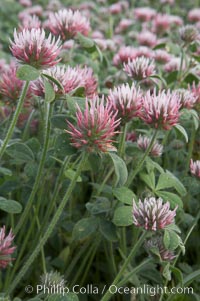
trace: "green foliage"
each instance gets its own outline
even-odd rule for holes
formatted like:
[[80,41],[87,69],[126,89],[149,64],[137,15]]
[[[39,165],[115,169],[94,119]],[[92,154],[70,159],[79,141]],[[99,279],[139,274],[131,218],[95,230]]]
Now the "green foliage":
[[[20,92],[18,86],[41,79],[44,84],[43,96],[25,97],[23,106],[20,110],[1,158],[0,169],[0,202],[1,228],[4,224],[7,236],[11,228],[15,236],[12,246],[16,246],[10,265],[1,271],[0,291],[8,294],[0,293],[0,299],[7,301],[21,301],[25,300],[38,301],[107,301],[113,299],[124,301],[135,297],[124,294],[117,294],[108,299],[102,299],[108,287],[118,274],[117,286],[123,283],[123,288],[148,286],[154,287],[181,288],[188,286],[194,287],[194,294],[158,294],[153,297],[143,294],[137,294],[137,301],[147,301],[151,298],[161,301],[200,301],[199,277],[200,254],[199,227],[200,195],[199,176],[190,172],[190,160],[200,160],[199,141],[200,125],[200,110],[199,101],[190,108],[182,103],[178,123],[168,130],[154,124],[146,124],[139,114],[127,121],[125,133],[124,126],[119,125],[108,143],[113,145],[113,151],[96,153],[90,152],[79,170],[79,165],[83,157],[83,149],[75,148],[69,130],[68,122],[77,125],[77,107],[84,112],[87,99],[93,98],[93,79],[85,77],[78,86],[79,78],[68,77],[64,79],[72,89],[65,96],[63,77],[54,77],[29,65],[17,65],[17,82],[11,75],[5,80],[6,71],[10,68],[8,64],[13,58],[9,49],[15,27],[18,33],[23,26],[22,16],[27,14],[26,8],[19,1],[7,0],[0,3],[0,62],[1,66],[0,95],[0,148],[16,114]],[[101,1],[88,1],[91,29],[87,36],[79,32],[71,40],[67,39],[61,50],[59,67],[91,68],[98,83],[97,92],[99,98],[104,97],[106,106],[108,102],[107,96],[110,90],[123,84],[135,85],[144,95],[150,91],[169,90],[173,93],[178,89],[191,89],[199,84],[199,42],[184,43],[181,38],[178,25],[170,21],[169,29],[162,31],[162,26],[156,28],[155,18],[148,21],[148,30],[157,35],[157,43],[146,50],[153,56],[157,50],[165,50],[175,62],[170,73],[165,65],[155,59],[156,72],[146,80],[138,81],[127,76],[124,67],[123,55],[119,55],[120,48],[126,46],[133,48],[133,52],[140,47],[137,35],[143,31],[143,23],[135,18],[135,8],[146,6],[155,9],[157,13],[181,17],[185,26],[188,22],[188,12],[194,8],[191,2],[179,0],[172,5],[167,4],[157,5],[156,1],[129,1],[129,8],[123,3],[110,0],[105,3]],[[177,208],[174,223],[156,231],[148,231],[133,224],[133,200],[137,203],[151,197],[162,198],[164,203],[169,202],[171,211]],[[59,272],[65,281],[64,286],[69,287],[70,292],[65,294],[36,294],[36,287],[40,282],[40,277],[46,273]],[[146,157],[137,144],[137,138],[141,134],[151,137],[155,129],[157,142],[163,145],[162,156],[156,157],[150,152]],[[42,10],[42,15],[37,15],[44,26],[48,18],[49,11],[57,12],[57,3],[51,3],[47,0],[36,0],[28,10]],[[146,248],[146,241],[157,235],[161,237],[164,249],[174,253],[176,257],[171,261],[164,260],[158,247]],[[89,284],[96,284],[100,290],[100,294],[76,294],[71,291],[75,284],[85,287]],[[79,138],[82,143],[90,136],[92,121]],[[61,8],[69,8],[73,3],[68,0],[61,0]],[[33,293],[29,295],[25,292],[26,285],[33,285]],[[51,116],[47,117],[46,104],[50,103],[52,109]],[[78,10],[83,1],[75,0],[72,5]],[[121,28],[125,19],[133,21],[127,28]],[[140,246],[136,246],[145,232],[146,236]],[[102,139],[99,128],[95,128],[98,139]],[[0,267],[5,255],[0,251]],[[88,13],[83,4],[80,14]],[[119,13],[112,13],[118,6],[122,6]],[[105,291],[101,295],[101,289],[106,285]],[[47,25],[45,29],[47,36],[49,30]],[[129,110],[128,101],[124,108]],[[158,123],[162,125],[162,116]],[[61,208],[61,214],[57,212]]]
[[37,79],[40,75],[39,71],[33,67],[29,65],[24,65],[22,66],[17,69],[17,77],[22,80],[27,81],[32,81]]
[[116,226],[129,226],[133,224],[132,209],[132,207],[130,206],[121,206],[117,208],[116,209],[114,213],[113,222]]
[[122,186],[126,183],[128,175],[127,168],[125,163],[119,156],[114,153],[111,153],[110,151],[109,155],[112,160],[115,169],[116,181],[116,186]]
[[22,207],[21,204],[13,200],[9,200],[2,197],[0,197],[0,210],[4,211],[11,214],[18,214],[22,211]]

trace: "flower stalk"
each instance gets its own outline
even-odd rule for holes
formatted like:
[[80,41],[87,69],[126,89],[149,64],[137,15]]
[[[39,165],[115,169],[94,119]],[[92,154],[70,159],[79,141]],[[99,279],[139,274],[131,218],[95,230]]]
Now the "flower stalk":
[[63,211],[76,184],[77,180],[81,173],[83,167],[87,159],[88,154],[84,152],[82,156],[81,160],[78,166],[75,174],[63,198],[53,218],[43,236],[40,240],[38,244],[26,262],[19,272],[15,279],[14,280],[11,284],[7,292],[7,295],[10,295],[19,283],[30,267],[51,235]]
[[14,230],[15,235],[16,235],[26,221],[27,218],[30,210],[32,208],[32,204],[34,200],[36,194],[40,183],[46,158],[49,143],[50,131],[51,127],[50,122],[50,118],[52,114],[52,104],[46,103],[45,105],[45,109],[46,117],[45,115],[44,135],[44,143],[41,158],[38,169],[36,177],[31,194],[30,195],[25,208],[19,221]]
[[[141,246],[147,236],[148,232],[146,230],[140,237],[136,244],[134,246],[129,255],[126,259],[124,263],[121,268],[121,269],[115,278],[111,285],[117,285],[124,273],[127,267],[130,262],[134,257],[136,254],[138,250]],[[112,297],[112,293],[108,290],[107,291],[101,300],[102,301],[108,301]]]
[[19,115],[21,112],[25,99],[29,86],[29,81],[26,81],[23,88],[22,92],[17,105],[13,118],[11,122],[5,138],[0,148],[0,159],[1,159],[4,153],[9,141],[11,138],[13,134],[16,124],[18,120]]
[[155,130],[154,135],[153,135],[150,143],[143,156],[139,162],[135,170],[132,170],[128,178],[126,185],[128,187],[130,186],[135,177],[141,169],[144,163],[146,158],[149,154],[152,148],[157,135],[157,130]]

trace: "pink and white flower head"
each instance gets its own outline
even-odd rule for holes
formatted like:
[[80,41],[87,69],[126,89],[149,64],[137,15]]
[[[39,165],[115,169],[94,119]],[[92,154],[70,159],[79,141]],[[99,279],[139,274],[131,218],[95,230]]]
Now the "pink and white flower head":
[[128,10],[129,8],[129,1],[125,0],[121,0],[120,3],[122,7],[124,10]]
[[114,15],[117,14],[121,13],[122,11],[122,6],[120,2],[112,4],[109,8],[109,12]]
[[81,14],[78,10],[73,12],[71,9],[62,9],[64,10],[60,10],[56,13],[52,13],[49,15],[48,26],[49,30],[55,35],[57,36],[61,36],[62,40],[64,41],[68,39],[73,38],[78,34],[76,33],[81,33],[82,35],[87,36],[90,30],[90,24],[87,18],[81,15]]
[[153,29],[153,31],[157,33],[158,34],[162,34],[166,32],[170,29],[171,19],[170,21],[170,16],[166,14],[156,14],[155,18],[154,18],[152,23]]
[[117,36],[117,34],[113,36],[112,39],[116,46],[118,46],[118,47],[122,45],[123,43],[124,45],[124,36],[123,36],[119,34]]
[[61,2],[58,0],[51,0],[48,2],[47,9],[47,10],[52,12],[53,10],[54,12],[59,10],[62,6]]
[[[80,3],[78,6],[79,10],[84,11],[89,11],[95,9],[95,3],[89,2],[82,2],[84,3]],[[74,10],[74,7],[73,8]]]
[[19,33],[15,30],[14,33],[14,42],[11,41],[11,51],[13,55],[18,61],[18,62],[23,64],[27,64],[39,69],[43,69],[51,67],[55,65],[59,62],[58,56],[60,52],[60,48],[59,46],[60,38],[56,41],[54,36],[53,39],[50,33],[47,39],[45,36],[45,31],[42,29],[36,29],[34,28],[30,30],[25,29]]
[[156,11],[154,9],[147,7],[142,7],[134,9],[134,17],[138,20],[142,22],[147,22],[153,19],[156,14]]
[[180,99],[181,103],[181,108],[185,108],[190,109],[194,106],[197,100],[197,96],[196,98],[195,95],[189,90],[183,89],[179,89],[174,92],[177,93]]
[[[151,142],[151,138],[150,138],[146,136],[139,135],[139,138],[137,140],[137,145],[141,150],[146,151],[149,146]],[[156,141],[154,142],[149,154],[151,155],[149,156],[156,157],[160,157],[162,154],[163,150],[163,146]]]
[[19,2],[22,6],[27,7],[31,7],[32,5],[32,1],[30,0],[19,0]]
[[137,48],[137,57],[140,57],[153,58],[153,55],[154,53],[152,49],[148,47],[144,46],[141,46]]
[[1,73],[5,71],[7,68],[8,70],[8,66],[5,59],[0,59],[0,71]]
[[183,22],[184,23],[182,18],[180,16],[174,15],[169,15],[170,25],[175,27],[176,26],[183,26]]
[[[176,57],[172,57],[164,66],[164,71],[170,73],[174,71],[178,71],[180,67],[181,62],[180,58]],[[182,64],[182,69],[185,69],[185,63]]]
[[95,39],[104,39],[105,38],[104,34],[100,31],[96,30],[97,31],[93,31],[91,35],[92,38]]
[[126,141],[131,142],[135,142],[137,139],[137,133],[134,131],[130,132],[129,131],[126,135]]
[[20,21],[21,20],[22,20],[28,16],[26,15],[33,15],[42,16],[43,12],[43,10],[42,6],[38,5],[34,5],[36,6],[32,6],[25,9],[21,12],[20,12],[18,16]]
[[190,88],[193,94],[197,100],[195,101],[198,103],[200,103],[200,84],[196,85],[194,82],[191,88]]
[[165,90],[161,91],[159,91],[157,95],[155,88],[153,92],[153,94],[149,91],[144,95],[143,100],[143,105],[142,109],[141,118],[144,122],[151,125],[156,128],[160,128],[165,130],[169,130],[175,125],[178,123],[180,113],[179,110],[181,106],[180,100],[179,96],[175,93],[171,93],[170,90],[166,91]]
[[137,35],[137,39],[139,44],[145,46],[147,46],[153,48],[157,43],[157,39],[156,35],[150,32],[151,31],[144,30],[146,31],[143,31]]
[[140,199],[137,205],[134,200],[133,203],[133,222],[137,227],[141,227],[145,229],[145,230],[156,231],[162,229],[171,224],[174,223],[174,218],[176,215],[176,211],[178,206],[176,206],[174,210],[170,210],[170,204],[171,203],[167,202],[163,204],[163,202],[162,198],[160,198],[156,199],[155,197],[151,197],[149,198],[145,198],[143,202]]
[[200,8],[195,8],[191,10],[190,10],[188,14],[188,20],[191,22],[199,22],[200,20]]
[[160,49],[156,50],[154,53],[154,57],[155,61],[161,64],[165,64],[169,62],[171,57],[169,53],[167,51]]
[[62,45],[62,51],[72,49],[74,47],[75,43],[76,42],[72,39],[65,41]]
[[116,33],[120,33],[126,30],[133,24],[133,20],[129,19],[122,19],[119,23],[115,30]]
[[108,47],[107,39],[101,38],[102,39],[96,38],[94,39],[93,39],[98,46],[102,51],[104,51],[109,48]]
[[200,178],[200,160],[194,161],[191,159],[190,164],[190,170],[191,174],[198,178]]
[[112,39],[106,39],[102,38],[104,39],[94,39],[94,40],[99,47],[100,49],[104,50],[109,49],[107,50],[115,51],[116,49],[116,47],[114,39],[110,40]]
[[79,106],[77,106],[76,120],[76,125],[74,125],[68,121],[69,130],[65,131],[70,134],[71,138],[72,145],[77,148],[83,150],[87,152],[106,152],[111,150],[115,150],[114,146],[112,145],[113,137],[119,132],[115,130],[120,125],[120,120],[116,120],[117,112],[113,113],[111,104],[104,102],[104,98],[100,99],[97,97],[91,100],[86,100],[85,106],[85,110],[82,112]]
[[160,0],[160,3],[163,4],[168,4],[173,5],[174,4],[174,0]]
[[124,62],[124,69],[123,69],[127,74],[130,77],[135,80],[142,80],[147,78],[155,74],[155,66],[154,61],[144,57],[140,57],[133,60],[128,59],[128,64],[125,64]]
[[116,66],[118,66],[124,63],[127,63],[129,59],[132,60],[136,58],[138,52],[136,48],[128,46],[124,46],[120,48],[118,52],[114,57],[113,60],[113,64]]
[[0,268],[5,268],[15,259],[10,256],[15,252],[16,247],[11,247],[14,237],[13,233],[12,235],[12,231],[11,229],[9,233],[6,237],[5,231],[5,227],[4,225],[1,229],[0,227]]
[[85,92],[85,96],[89,98],[92,98],[97,95],[98,86],[98,82],[96,77],[94,75],[92,68],[86,66],[82,69],[79,69],[79,72],[83,79],[84,83]]
[[200,30],[200,21],[195,24],[197,29]]
[[27,17],[23,19],[20,25],[19,26],[19,30],[22,31],[25,29],[29,29],[29,30],[33,28],[37,29],[41,28],[41,22],[37,16],[35,15],[27,15]]
[[[11,62],[11,64],[7,66],[7,68],[2,72],[0,80],[0,93],[3,97],[3,100],[7,103],[12,104],[10,105],[15,105],[17,101],[21,94],[21,93],[24,83],[23,81],[17,78],[16,74],[17,68],[15,63],[13,62]],[[31,96],[32,98],[31,88],[29,88],[27,93],[26,96],[26,100],[30,100]]]
[[107,98],[108,102],[112,104],[112,107],[114,112],[118,112],[117,114],[117,118],[121,118],[121,122],[122,124],[126,123],[131,120],[131,119],[140,115],[140,112],[142,104],[142,94],[140,90],[141,89],[136,89],[135,85],[133,83],[131,87],[127,84],[123,84],[122,86],[116,87],[112,90],[111,89]]
[[[79,68],[75,67],[76,68],[73,68],[69,66],[67,67],[58,65],[51,68],[43,72],[45,74],[49,75],[54,78],[60,82],[63,88],[63,89],[60,88],[55,84],[51,82],[56,95],[63,95],[67,94],[80,87],[83,87],[85,83],[84,79],[81,73]],[[43,78],[39,78],[39,79],[33,82],[32,85],[33,94],[44,97],[45,91]]]
[[179,30],[180,36],[183,41],[187,43],[190,43],[197,40],[198,38],[199,32],[197,28],[193,25],[188,25],[184,26]]
[[145,242],[145,248],[148,253],[154,257],[155,255],[156,254],[152,251],[155,249],[157,249],[158,252],[162,261],[172,261],[176,256],[174,255],[174,251],[173,251],[166,249],[163,243],[163,237],[160,235],[156,236],[154,236]]

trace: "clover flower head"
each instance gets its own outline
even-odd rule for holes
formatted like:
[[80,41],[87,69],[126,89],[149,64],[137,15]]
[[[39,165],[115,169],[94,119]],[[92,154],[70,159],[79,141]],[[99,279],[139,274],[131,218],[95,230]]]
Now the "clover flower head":
[[133,60],[130,60],[129,58],[127,65],[125,62],[124,65],[124,70],[127,74],[130,77],[136,80],[142,80],[147,78],[155,74],[155,66],[154,61],[144,57],[144,56],[140,57],[139,57]]
[[11,229],[9,233],[6,237],[5,228],[5,227],[4,225],[1,229],[0,227],[0,268],[6,268],[9,264],[10,263],[14,260],[11,256],[15,250],[17,248],[13,246],[13,247],[11,246],[14,238],[14,236],[12,232],[12,230]]
[[[172,57],[164,66],[164,71],[170,73],[174,71],[178,71],[180,67],[181,63],[181,62],[180,58],[176,57]],[[182,69],[185,69],[185,65],[184,62],[182,65]]]
[[149,254],[153,256],[155,255],[152,251],[152,249],[154,249],[158,250],[160,257],[162,261],[172,261],[176,256],[174,255],[174,251],[169,250],[165,248],[163,241],[163,237],[160,235],[156,235],[149,239],[145,242],[145,248]]
[[[60,82],[63,88],[63,90],[54,83],[52,84],[53,86],[54,91],[56,95],[62,95],[67,94],[80,87],[84,86],[85,82],[81,73],[78,67],[73,68],[73,67],[68,66],[66,67],[57,65],[43,72],[45,74],[49,75],[54,78]],[[44,83],[43,78],[40,77],[40,78],[32,83],[32,89],[35,95],[41,96],[43,97],[45,93]]]
[[157,39],[156,35],[149,31],[145,30],[142,31],[142,32],[137,35],[137,39],[140,45],[142,45],[150,47],[154,47],[157,43]]
[[[18,79],[16,75],[17,69],[15,62],[11,62],[10,64],[6,66],[5,70],[3,70],[0,80],[0,94],[3,96],[3,100],[7,103],[12,104],[10,105],[15,105],[17,101],[21,94],[21,93],[24,83],[22,80]],[[26,95],[26,100],[30,100],[31,96],[32,98],[32,92],[30,87]]]
[[104,102],[104,98],[100,99],[97,97],[86,101],[83,113],[78,105],[77,107],[76,118],[76,125],[73,125],[71,122],[67,121],[69,129],[65,131],[71,136],[71,141],[73,146],[79,149],[84,150],[88,152],[106,152],[110,150],[115,150],[112,144],[113,140],[112,140],[116,133],[119,133],[115,129],[119,126],[120,120],[116,120],[117,112],[113,113],[111,104]]
[[126,135],[126,141],[129,142],[133,142],[137,141],[137,133],[134,131],[130,132],[129,131]]
[[162,14],[158,13],[153,20],[153,25],[152,23],[153,29],[153,31],[158,34],[162,34],[166,32],[166,31],[170,29],[171,20],[170,15],[166,14]]
[[60,272],[55,271],[51,271],[51,272],[43,274],[40,278],[41,284],[46,286],[48,288],[52,287],[54,284],[55,286],[58,285],[60,287],[64,287],[65,283],[64,276],[59,273]]
[[200,178],[200,160],[194,161],[191,159],[190,164],[190,170],[191,174],[198,178]]
[[65,42],[66,39],[73,38],[78,34],[76,33],[81,33],[82,35],[87,36],[90,30],[90,24],[87,18],[80,13],[80,11],[73,11],[70,9],[62,9],[55,13],[51,13],[49,16],[48,25],[49,30],[55,35],[59,35]]
[[163,229],[168,225],[174,223],[174,218],[176,214],[177,206],[174,210],[170,210],[170,202],[163,203],[162,197],[157,199],[153,197],[149,197],[151,198],[145,198],[143,202],[140,199],[137,205],[134,200],[133,205],[133,222],[137,227],[141,227],[145,229],[146,230],[156,231],[162,229]]
[[141,116],[142,120],[148,124],[150,124],[156,128],[161,128],[165,130],[169,130],[175,125],[178,123],[180,113],[179,112],[181,105],[179,96],[175,93],[171,93],[171,91],[170,90],[166,91],[165,90],[161,91],[159,91],[157,95],[155,88],[153,92],[153,94],[149,91],[144,95],[143,100],[143,104]]
[[197,96],[193,95],[195,94],[193,93],[189,90],[183,89],[177,89],[175,92],[177,93],[180,99],[181,103],[181,107],[184,108],[190,109],[194,106],[197,101]]
[[165,64],[169,62],[170,60],[170,54],[164,50],[160,49],[156,50],[154,53],[154,57],[155,61],[161,64]]
[[98,85],[97,78],[94,76],[92,68],[85,66],[83,69],[79,68],[79,72],[83,79],[84,83],[85,92],[85,96],[89,98],[92,98],[97,95],[97,91]]
[[191,22],[199,22],[200,20],[200,8],[195,8],[191,10],[190,10],[188,14],[188,20]]
[[[139,135],[139,138],[137,140],[137,144],[140,149],[144,151],[146,151],[150,144],[151,140],[152,139],[146,136]],[[154,157],[158,157],[162,155],[163,147],[163,146],[156,141],[153,144],[152,149],[150,151],[150,155]]]
[[38,17],[39,16],[33,15],[27,15],[27,16],[23,18],[21,24],[19,26],[19,30],[22,31],[25,29],[31,30],[33,28],[37,29],[41,28],[41,22]]
[[136,58],[138,53],[138,50],[136,48],[129,46],[124,46],[119,49],[118,53],[116,53],[113,59],[113,63],[115,66],[119,66],[120,64],[127,63],[129,59],[132,60]]
[[193,25],[188,25],[181,27],[179,31],[181,39],[185,42],[188,43],[190,43],[196,40],[197,40],[199,33],[198,29]]
[[142,7],[134,9],[134,15],[136,19],[142,22],[147,22],[153,19],[156,14],[156,11],[154,9],[147,7]]
[[42,29],[31,28],[33,29],[23,29],[23,31],[18,34],[15,28],[14,35],[14,41],[11,41],[11,46],[10,48],[13,55],[18,61],[19,63],[26,64],[30,65],[38,69],[43,69],[51,67],[57,64],[60,61],[57,58],[60,52],[60,48],[59,46],[60,38],[56,41],[54,36],[53,38],[50,33],[47,39],[45,36],[45,31]]
[[189,87],[195,98],[197,98],[196,102],[199,103],[200,103],[200,84],[197,84],[193,83],[191,87]]
[[137,89],[133,83],[131,87],[130,88],[129,84],[123,84],[123,85],[116,87],[112,90],[111,89],[107,99],[112,105],[113,111],[118,111],[118,118],[121,118],[121,123],[125,123],[131,120],[131,119],[140,115],[140,111],[142,106],[142,93],[139,88]]

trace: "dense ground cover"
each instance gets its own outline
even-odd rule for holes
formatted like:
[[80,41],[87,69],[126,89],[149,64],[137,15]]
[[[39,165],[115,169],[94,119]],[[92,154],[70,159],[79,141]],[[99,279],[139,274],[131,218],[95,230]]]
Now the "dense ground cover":
[[197,1],[191,2],[167,0],[149,1],[55,1],[8,0],[1,3],[0,19],[0,200],[1,227],[0,232],[0,292],[3,300],[86,300],[179,301],[200,300],[199,218],[200,214],[200,150],[199,125],[200,103],[200,5]]

